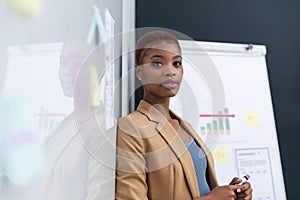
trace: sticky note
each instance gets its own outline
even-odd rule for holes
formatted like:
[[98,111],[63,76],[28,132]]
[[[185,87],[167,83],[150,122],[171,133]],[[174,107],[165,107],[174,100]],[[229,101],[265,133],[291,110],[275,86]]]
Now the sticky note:
[[216,163],[218,164],[222,164],[229,163],[230,161],[229,151],[228,147],[224,147],[226,146],[222,147],[216,147],[214,150]]
[[259,115],[257,111],[248,111],[246,115],[247,125],[250,126],[259,126],[260,124]]
[[40,0],[8,0],[8,3],[12,10],[22,15],[29,16],[35,15],[40,13],[42,8],[42,4]]
[[97,85],[98,81],[98,75],[97,70],[95,66],[91,66],[90,69],[90,104],[92,107],[96,107],[101,105],[100,96]]

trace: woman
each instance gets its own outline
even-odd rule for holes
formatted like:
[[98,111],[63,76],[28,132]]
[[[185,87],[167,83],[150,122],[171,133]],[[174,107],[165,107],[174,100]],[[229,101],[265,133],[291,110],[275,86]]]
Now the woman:
[[[91,84],[90,72],[91,68],[88,64],[93,61],[93,54],[89,54],[90,48],[83,43],[78,42],[72,43],[64,43],[60,60],[59,77],[63,93],[67,96],[73,98],[74,109],[60,124],[51,134],[45,143],[45,168],[38,182],[38,189],[35,193],[35,199],[52,200],[73,200],[78,199],[82,200],[97,199],[112,199],[114,196],[114,185],[115,171],[106,165],[113,165],[115,153],[106,140],[111,137],[112,133],[104,130],[105,124],[104,118],[105,114],[102,104],[96,106],[91,103],[90,96],[91,87],[95,86]],[[104,157],[102,152],[106,152]],[[106,156],[111,158],[106,160]],[[104,159],[107,162],[103,164]]]
[[141,37],[137,43],[135,55],[136,67],[135,66],[136,75],[143,85],[144,89],[144,97],[141,101],[136,111],[125,117],[119,120],[117,138],[117,162],[116,185],[116,199],[136,199],[187,200],[194,199],[201,200],[212,199],[216,200],[239,199],[252,199],[252,189],[249,182],[240,186],[236,184],[242,181],[238,178],[234,178],[229,185],[223,186],[218,186],[216,175],[211,154],[193,128],[169,109],[170,97],[174,97],[179,89],[183,74],[181,51],[179,44],[175,36],[167,32],[157,31],[147,33]]

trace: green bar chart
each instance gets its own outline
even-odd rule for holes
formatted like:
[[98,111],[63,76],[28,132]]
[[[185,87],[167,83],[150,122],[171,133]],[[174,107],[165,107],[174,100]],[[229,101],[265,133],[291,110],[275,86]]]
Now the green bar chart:
[[229,114],[229,109],[225,107],[223,111],[218,111],[217,114],[199,114],[200,118],[210,118],[212,119],[211,122],[207,123],[204,125],[200,127],[201,133],[202,135],[211,134],[231,134],[230,118],[234,118],[236,116],[233,114]]
[[57,127],[63,117],[67,116],[66,115],[65,113],[53,113],[49,111],[50,110],[43,107],[40,107],[40,108],[39,112],[34,114],[38,121],[38,130],[45,132],[48,132],[52,130],[56,127]]

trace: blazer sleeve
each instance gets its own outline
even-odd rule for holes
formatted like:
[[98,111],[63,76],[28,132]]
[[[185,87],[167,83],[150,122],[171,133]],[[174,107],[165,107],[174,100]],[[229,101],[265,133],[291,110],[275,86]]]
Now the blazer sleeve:
[[103,164],[96,159],[91,156],[89,160],[88,171],[88,178],[86,188],[87,186],[87,194],[85,200],[106,199],[114,199],[115,193],[114,189],[115,181],[115,174],[113,168],[111,168]]
[[109,130],[98,134],[103,136],[101,137],[91,138],[98,142],[94,145],[98,147],[92,150],[94,151],[88,152],[92,155],[89,157],[88,168],[88,177],[86,186],[87,188],[87,195],[85,200],[104,199],[115,199],[115,170],[114,166],[116,165],[115,160],[116,162],[116,149],[114,143],[112,143],[116,138],[116,128],[114,127]]
[[115,196],[117,200],[144,200],[148,199],[147,195],[148,191],[146,180],[146,171],[147,173],[146,161],[144,155],[144,146],[143,141],[139,133],[137,125],[133,122],[127,117],[120,119],[118,124],[117,135],[117,140],[116,175],[116,194]]

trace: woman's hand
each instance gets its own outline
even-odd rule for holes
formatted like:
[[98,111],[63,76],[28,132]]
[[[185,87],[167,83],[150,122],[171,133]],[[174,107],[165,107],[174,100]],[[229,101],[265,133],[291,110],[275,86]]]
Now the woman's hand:
[[227,185],[223,186],[219,186],[215,188],[207,195],[208,199],[217,200],[235,200],[236,198],[237,197],[235,191],[240,187],[237,185]]
[[207,196],[200,197],[193,200],[235,200],[237,196],[235,191],[242,186],[234,185],[226,185],[224,186],[220,186],[216,187],[212,190],[209,192]]
[[193,200],[251,200],[252,198],[252,191],[251,184],[248,182],[247,182],[242,185],[237,185],[242,181],[240,178],[234,177],[236,178],[233,178],[229,185],[221,186],[219,186],[215,188],[206,196],[200,197]]
[[[236,191],[237,196],[237,200],[251,200],[252,198],[252,191],[253,191],[251,187],[251,184],[249,182],[245,182],[244,184],[239,187]],[[230,183],[230,185],[234,185],[239,184],[242,180],[239,178],[235,177],[235,179],[234,177]]]

